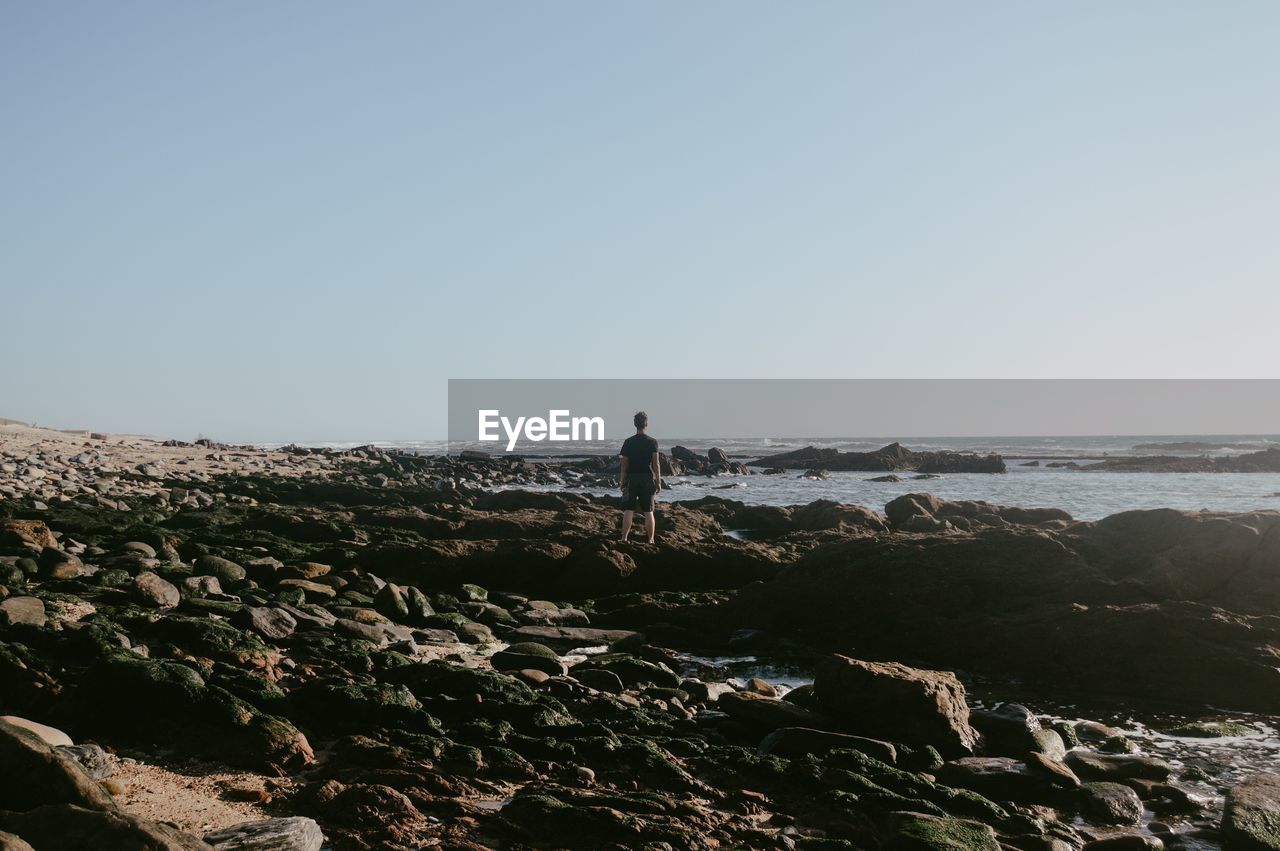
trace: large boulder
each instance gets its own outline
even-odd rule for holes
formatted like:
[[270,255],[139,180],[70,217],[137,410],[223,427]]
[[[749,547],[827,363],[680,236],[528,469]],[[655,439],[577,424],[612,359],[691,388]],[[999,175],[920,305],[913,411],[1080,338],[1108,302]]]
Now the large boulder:
[[889,519],[949,523],[947,534],[855,536],[813,548],[771,581],[746,588],[710,614],[726,632],[746,626],[836,651],[853,646],[873,658],[914,659],[930,666],[1046,684],[1061,696],[1118,696],[1153,707],[1220,705],[1266,713],[1280,712],[1280,623],[1274,617],[1280,599],[1280,511],[1223,514],[1161,510],[1129,512],[1096,522],[1067,523],[1061,517],[1019,514],[997,506],[935,502],[914,497],[895,506]]
[[117,811],[107,811],[67,804],[50,804],[25,812],[0,811],[0,830],[10,831],[20,836],[37,849],[116,849],[123,851],[213,851],[212,846],[167,824],[149,820]]
[[1226,797],[1222,826],[1223,847],[1228,851],[1280,851],[1280,776],[1272,774],[1258,774],[1243,781],[1230,789]]
[[0,774],[0,808],[23,811],[47,804],[71,804],[97,810],[116,810],[116,804],[108,793],[74,760],[64,755],[34,732],[0,720],[0,764],[5,768]]
[[908,744],[916,747],[933,746],[946,757],[971,754],[978,743],[978,734],[970,725],[964,687],[953,673],[918,669],[897,663],[867,662],[835,654],[821,663],[816,671],[814,693],[819,707],[852,733]]

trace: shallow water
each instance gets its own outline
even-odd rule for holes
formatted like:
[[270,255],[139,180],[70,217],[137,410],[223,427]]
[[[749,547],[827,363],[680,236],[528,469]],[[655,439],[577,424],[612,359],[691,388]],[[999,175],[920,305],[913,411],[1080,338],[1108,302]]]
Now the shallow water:
[[[1044,467],[1053,460],[1071,460],[1081,464],[1121,455],[1229,456],[1280,445],[1280,435],[1179,435],[809,438],[666,438],[657,436],[664,451],[679,444],[704,454],[712,447],[720,447],[734,460],[746,461],[810,446],[848,451],[872,451],[897,440],[914,451],[951,450],[1004,456],[1009,472],[1005,474],[951,474],[915,481],[909,473],[900,473],[901,483],[870,482],[880,472],[835,472],[826,480],[802,479],[798,469],[778,475],[707,478],[673,476],[660,500],[692,500],[711,493],[752,504],[793,505],[824,499],[882,509],[885,503],[904,493],[927,491],[947,500],[974,499],[1005,505],[1062,508],[1078,519],[1092,520],[1130,509],[1173,508],[1185,510],[1247,511],[1263,509],[1280,510],[1280,474],[1084,472]],[[520,447],[531,458],[551,459],[615,454],[621,441],[596,441],[562,445],[542,443]],[[378,446],[423,454],[439,454],[467,449],[494,450],[494,444],[466,444],[437,441],[373,441]],[[337,448],[350,448],[358,443],[316,443]],[[613,488],[587,488],[590,493],[613,494]],[[1021,466],[1032,458],[1039,461],[1039,467]],[[523,486],[537,491],[556,487]]]
[[[1246,777],[1261,772],[1280,773],[1280,719],[1270,716],[1210,709],[1199,715],[1163,714],[1139,714],[1107,706],[1089,707],[1033,699],[1024,685],[985,680],[974,685],[978,695],[1007,693],[1008,698],[1019,700],[1048,724],[1060,721],[1073,725],[1083,721],[1097,722],[1115,729],[1133,744],[1133,753],[1161,758],[1174,768],[1173,783],[1199,800],[1205,809],[1197,815],[1157,817],[1148,810],[1138,831],[1161,836],[1167,847],[1187,851],[1221,849],[1216,829],[1221,817],[1226,790]],[[704,675],[716,671],[728,674],[728,681],[740,688],[753,676],[773,684],[781,697],[793,688],[813,682],[802,667],[773,663],[765,657],[750,655],[711,658],[686,655],[679,660]],[[1192,737],[1167,732],[1194,721],[1234,722],[1248,728],[1236,736]],[[1095,837],[1131,832],[1134,828],[1090,826],[1077,818],[1076,825]],[[974,709],[999,702],[970,694],[970,704]]]

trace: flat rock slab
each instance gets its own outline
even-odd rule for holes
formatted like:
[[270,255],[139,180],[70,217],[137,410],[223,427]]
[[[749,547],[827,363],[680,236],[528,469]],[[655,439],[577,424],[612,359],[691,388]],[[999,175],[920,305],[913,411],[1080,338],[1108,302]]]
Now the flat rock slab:
[[46,614],[44,602],[39,598],[27,596],[19,596],[3,599],[0,603],[0,625],[8,625],[23,624],[35,626],[43,626],[46,621]]
[[629,630],[614,630],[583,627],[535,626],[524,626],[513,630],[506,638],[512,642],[532,641],[549,645],[557,649],[573,649],[585,647],[606,646],[626,640],[643,638],[640,633]]
[[205,842],[220,851],[320,851],[324,841],[323,833],[315,820],[305,817],[285,817],[245,823],[206,834],[203,838]]

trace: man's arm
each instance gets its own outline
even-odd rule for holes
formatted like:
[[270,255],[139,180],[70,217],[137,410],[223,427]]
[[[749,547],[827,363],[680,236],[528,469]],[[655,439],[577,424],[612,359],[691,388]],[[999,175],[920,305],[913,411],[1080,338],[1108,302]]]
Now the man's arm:
[[651,457],[651,465],[653,477],[655,484],[655,491],[661,490],[660,455],[656,450]]
[[628,471],[629,462],[627,456],[621,456],[620,475],[620,479],[619,484],[621,489],[625,491],[626,485],[626,479]]

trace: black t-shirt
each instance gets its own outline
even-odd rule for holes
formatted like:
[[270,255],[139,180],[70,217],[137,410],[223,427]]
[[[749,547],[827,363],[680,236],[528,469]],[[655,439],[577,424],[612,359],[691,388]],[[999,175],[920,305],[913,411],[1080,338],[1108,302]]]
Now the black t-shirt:
[[654,453],[658,453],[659,449],[657,441],[647,435],[638,433],[625,440],[619,454],[628,459],[628,474],[647,474],[652,476],[651,460]]

